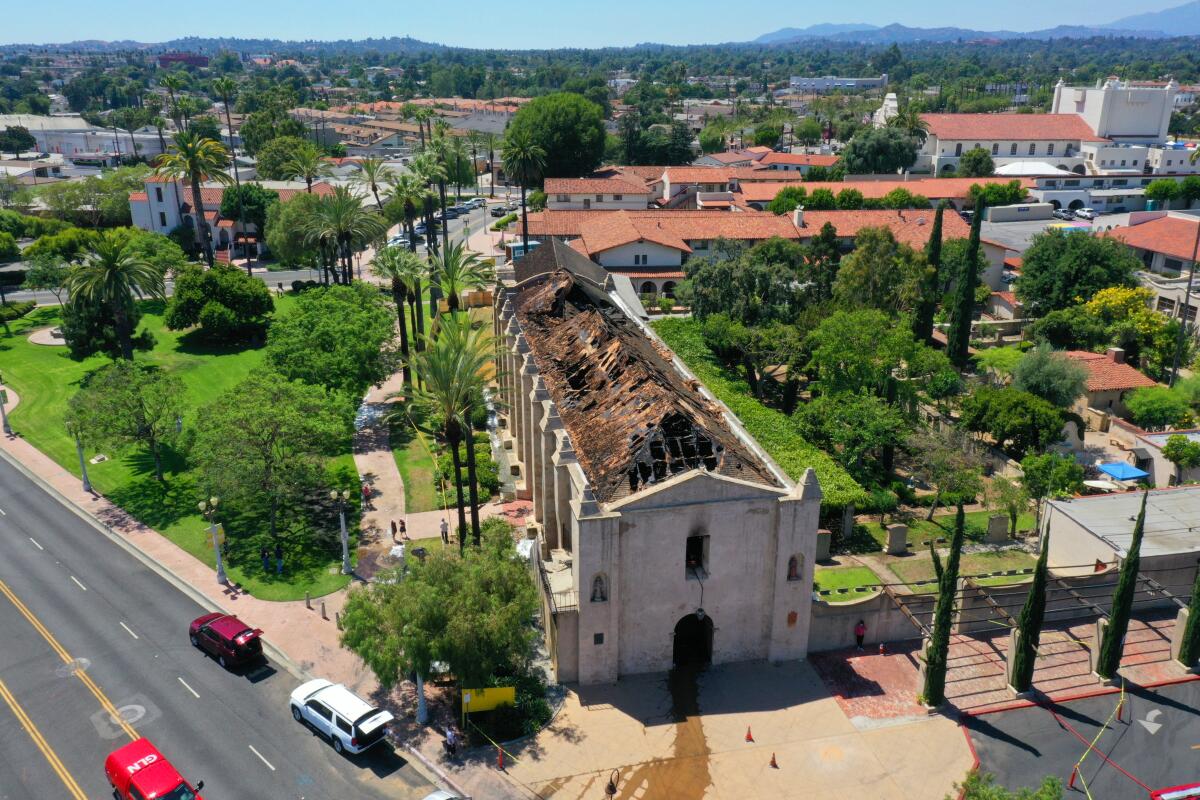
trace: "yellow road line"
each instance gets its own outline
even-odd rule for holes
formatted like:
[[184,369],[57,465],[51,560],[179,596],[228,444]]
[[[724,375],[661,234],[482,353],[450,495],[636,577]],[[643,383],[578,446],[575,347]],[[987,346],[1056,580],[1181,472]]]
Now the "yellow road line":
[[[2,580],[0,580],[0,591],[17,609],[48,643],[65,664],[73,664],[74,660],[66,650],[61,646],[53,635],[22,602]],[[122,718],[114,705],[88,675],[81,668],[72,671],[95,697],[109,714],[114,722],[133,740],[140,738],[136,731]]]
[[59,777],[74,800],[87,800],[86,796],[32,721],[1,679],[0,681],[0,695],[12,711],[17,719]]

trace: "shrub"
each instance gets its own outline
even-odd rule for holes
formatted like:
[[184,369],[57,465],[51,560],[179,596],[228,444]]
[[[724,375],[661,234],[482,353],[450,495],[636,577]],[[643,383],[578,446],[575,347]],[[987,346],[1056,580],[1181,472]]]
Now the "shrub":
[[506,228],[518,218],[518,214],[514,213],[511,213],[499,219],[491,225],[491,230],[495,231],[499,231]]

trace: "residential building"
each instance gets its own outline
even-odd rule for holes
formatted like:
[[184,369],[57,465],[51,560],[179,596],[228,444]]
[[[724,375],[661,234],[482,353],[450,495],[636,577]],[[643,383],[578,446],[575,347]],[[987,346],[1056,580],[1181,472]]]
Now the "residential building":
[[1146,269],[1137,275],[1142,286],[1154,292],[1153,308],[1176,319],[1185,314],[1187,323],[1195,324],[1197,314],[1196,309],[1200,302],[1200,282],[1192,279],[1200,251],[1200,218],[1188,213],[1156,211],[1130,214],[1128,227],[1117,227],[1105,232],[1104,236],[1117,239],[1128,245],[1141,260]]
[[705,154],[694,160],[693,165],[698,166],[738,168],[750,168],[771,152],[770,148],[750,148]]
[[1131,393],[1139,388],[1151,387],[1157,385],[1155,381],[1125,362],[1125,353],[1122,348],[1110,347],[1106,353],[1101,354],[1084,351],[1065,351],[1064,356],[1083,366],[1088,372],[1084,395],[1077,400],[1073,410],[1083,416],[1089,408],[1123,419],[1128,417],[1128,410],[1125,403]]
[[900,115],[897,94],[890,92],[885,95],[882,105],[872,114],[872,123],[874,127],[879,128],[886,127],[890,120]]
[[757,161],[760,167],[768,170],[777,171],[796,172],[805,176],[813,166],[818,166],[825,168],[833,167],[839,161],[839,156],[828,154],[784,153],[773,151],[765,155]]
[[158,67],[169,69],[179,65],[184,65],[202,68],[209,66],[209,57],[201,54],[181,52],[163,53],[157,57]]
[[1200,429],[1183,429],[1164,432],[1148,432],[1126,421],[1112,419],[1107,432],[1110,452],[1115,451],[1123,453],[1125,461],[1149,474],[1147,480],[1152,486],[1165,487],[1200,482],[1200,467],[1180,468],[1166,458],[1162,450],[1172,435],[1181,435],[1192,441],[1200,441]]
[[871,89],[878,89],[888,86],[889,76],[885,73],[875,78],[863,77],[848,77],[828,76],[814,77],[792,76],[789,81],[789,91],[794,92],[819,93],[828,93],[838,91],[846,92],[861,91]]
[[821,491],[812,469],[794,483],[645,325],[617,286],[617,279],[557,241],[550,241],[519,262],[530,278],[498,288],[494,318],[499,351],[503,444],[517,479],[517,494],[533,500],[532,523],[546,637],[555,679],[590,685],[616,682],[621,676],[663,671],[681,663],[724,663],[754,659],[776,662],[805,658],[808,648],[816,540]]
[[16,126],[24,126],[35,139],[37,150],[42,153],[60,154],[73,163],[100,166],[115,166],[121,158],[137,154],[150,159],[164,152],[156,130],[151,128],[132,133],[93,125],[77,115],[55,116],[0,114],[0,129]]
[[554,210],[597,209],[615,210],[620,209],[646,209],[651,201],[651,191],[642,180],[631,181],[619,176],[568,179],[564,178],[549,178],[545,180],[543,189],[547,198],[547,207]]

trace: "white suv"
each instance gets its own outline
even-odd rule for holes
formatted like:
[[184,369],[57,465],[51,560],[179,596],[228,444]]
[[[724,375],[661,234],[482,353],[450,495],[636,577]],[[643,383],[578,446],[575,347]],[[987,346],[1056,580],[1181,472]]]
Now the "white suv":
[[290,700],[291,712],[296,721],[309,724],[321,734],[329,738],[335,751],[339,753],[360,753],[382,740],[388,725],[394,718],[391,713],[375,708],[340,684],[335,684],[323,679],[314,679],[303,684],[292,692]]

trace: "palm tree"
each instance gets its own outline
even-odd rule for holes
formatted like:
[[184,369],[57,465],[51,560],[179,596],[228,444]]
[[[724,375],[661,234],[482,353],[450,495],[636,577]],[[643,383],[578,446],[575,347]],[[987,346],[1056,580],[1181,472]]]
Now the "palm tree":
[[[238,82],[230,76],[224,76],[212,80],[212,89],[220,97],[225,110],[231,157],[233,165],[234,183],[238,190],[237,225],[235,232],[235,243],[238,234],[244,234],[240,187],[240,173],[236,157],[236,151],[234,143],[234,131],[231,120],[231,99],[236,96],[239,90]],[[252,267],[249,257],[246,264],[247,274],[252,276]]]
[[383,210],[379,190],[380,186],[387,183],[391,175],[391,170],[383,159],[378,157],[365,157],[359,161],[360,171],[356,177],[357,182],[368,188],[374,197],[378,209]]
[[289,178],[297,180],[303,180],[306,184],[306,191],[311,194],[314,181],[330,176],[332,172],[331,166],[316,146],[307,142],[301,147],[297,147],[283,164],[284,169]]
[[379,214],[364,208],[362,200],[346,186],[336,186],[332,193],[321,198],[316,214],[306,222],[307,233],[315,242],[334,243],[342,265],[342,283],[349,284],[352,279],[352,264],[354,252],[365,245],[382,237],[386,232],[387,224]]
[[919,145],[923,145],[928,137],[929,125],[921,116],[920,109],[910,103],[894,117],[887,121],[887,126],[898,129],[915,140]]
[[465,291],[484,288],[494,282],[494,274],[491,268],[474,253],[467,250],[463,242],[456,242],[443,252],[438,260],[437,272],[440,288],[447,301],[449,311],[452,315],[460,308],[460,295]]
[[[422,150],[426,147],[427,142],[426,137],[425,126],[436,115],[432,108],[422,106],[415,109],[412,113],[412,118],[418,123],[420,139],[420,146]],[[430,130],[430,138],[432,138],[432,127]]]
[[419,255],[400,247],[383,247],[371,261],[371,268],[379,277],[388,279],[391,283],[391,300],[396,303],[396,319],[400,325],[400,353],[402,358],[404,373],[404,385],[413,384],[413,370],[408,358],[408,324],[404,317],[404,303],[408,302],[408,277],[417,270],[423,269]]
[[522,222],[522,253],[527,255],[529,246],[526,200],[527,186],[540,182],[546,162],[546,151],[532,139],[527,131],[518,130],[510,133],[505,141],[502,156],[504,160],[506,174],[517,181],[520,186],[520,195]]
[[467,134],[466,140],[468,149],[471,156],[471,169],[474,182],[474,194],[479,197],[479,176],[477,168],[478,155],[483,145],[483,137],[478,131],[470,130]]
[[441,230],[443,250],[448,246],[448,226],[445,215],[447,204],[446,195],[447,185],[450,175],[449,169],[450,147],[447,134],[448,126],[444,121],[439,119],[436,126],[436,134],[431,133],[428,150],[434,155],[440,166],[437,183],[443,225]]
[[446,144],[446,156],[448,164],[453,164],[451,171],[456,189],[456,203],[461,203],[461,195],[462,181],[468,159],[468,150],[466,144],[460,136],[449,136],[445,138]]
[[168,150],[163,132],[165,127],[165,121],[161,115],[163,108],[163,101],[158,95],[151,95],[145,98],[143,105],[150,114],[149,122],[156,128],[160,145],[160,151],[164,153]]
[[[473,436],[470,423],[471,412],[481,393],[485,373],[492,360],[492,346],[482,329],[475,329],[465,317],[448,315],[439,322],[440,329],[437,338],[427,338],[425,349],[411,355],[412,368],[424,385],[419,389],[409,388],[413,401],[433,410],[433,416],[441,421],[441,428],[434,432],[450,449],[453,466],[458,509],[460,552],[465,550],[466,515],[462,481],[462,461],[459,451],[459,444],[467,443],[468,475],[473,540],[478,545],[480,538],[477,479],[473,469]],[[406,411],[393,411],[390,417],[402,412],[407,419],[412,418]]]
[[164,280],[162,271],[135,252],[126,239],[115,232],[106,232],[95,244],[80,264],[72,268],[67,277],[66,286],[71,296],[110,310],[123,359],[133,359],[132,329],[130,325],[131,313],[135,295],[139,298],[147,296],[158,299],[165,299]]
[[177,92],[181,91],[184,85],[184,81],[181,75],[173,73],[164,76],[160,79],[159,84],[168,91],[170,102],[169,114],[175,122],[177,126],[181,126],[181,118],[179,114],[177,103]]
[[386,192],[390,203],[396,203],[401,206],[403,214],[403,224],[410,243],[410,250],[416,252],[416,240],[414,228],[415,219],[424,205],[425,196],[428,192],[427,187],[422,184],[420,178],[411,171],[399,174],[389,174]]
[[228,185],[232,179],[224,170],[229,160],[229,153],[222,144],[214,140],[197,136],[188,131],[179,131],[173,137],[173,144],[169,152],[162,156],[155,171],[157,176],[175,180],[184,180],[190,183],[196,239],[199,248],[204,254],[209,267],[214,266],[213,254],[201,191],[201,183],[206,180]]
[[494,156],[496,147],[499,140],[496,134],[488,132],[483,135],[483,143],[486,148],[488,155],[488,165],[490,173],[490,197],[495,198],[495,193],[496,173]]

